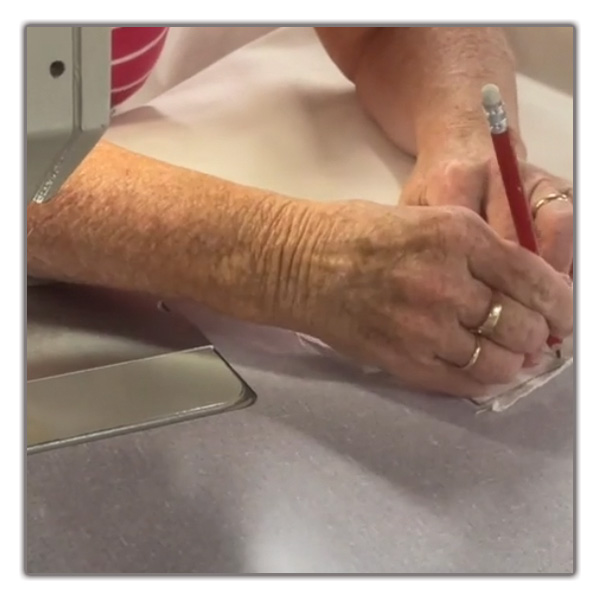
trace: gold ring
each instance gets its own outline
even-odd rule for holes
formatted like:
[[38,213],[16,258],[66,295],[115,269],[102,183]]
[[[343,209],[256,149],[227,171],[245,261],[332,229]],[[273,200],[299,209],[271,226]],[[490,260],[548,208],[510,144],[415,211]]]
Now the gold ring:
[[539,211],[542,207],[554,201],[569,202],[567,203],[571,204],[572,190],[566,190],[564,191],[550,194],[542,198],[536,202],[533,208],[532,213],[534,219],[536,218]]
[[486,337],[490,337],[493,333],[502,315],[503,307],[500,302],[494,302],[483,324],[476,330],[478,334]]
[[460,367],[462,371],[467,371],[474,367],[479,359],[482,349],[480,341],[476,335],[475,340],[476,346],[474,351],[470,359],[467,364],[462,367]]

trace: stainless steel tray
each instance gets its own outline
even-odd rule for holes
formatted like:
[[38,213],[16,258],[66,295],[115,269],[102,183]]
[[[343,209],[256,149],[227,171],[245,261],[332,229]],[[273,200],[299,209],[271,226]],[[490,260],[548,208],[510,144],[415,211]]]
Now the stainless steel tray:
[[218,353],[202,333],[182,317],[172,312],[154,298],[115,291],[68,285],[41,285],[27,288],[27,384],[26,395],[27,449],[30,453],[217,413],[250,405],[255,399],[255,394]]

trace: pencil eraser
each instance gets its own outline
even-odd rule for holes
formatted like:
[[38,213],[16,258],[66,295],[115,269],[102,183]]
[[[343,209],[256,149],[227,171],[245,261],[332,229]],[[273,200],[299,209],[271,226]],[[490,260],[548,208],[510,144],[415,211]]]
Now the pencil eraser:
[[482,99],[484,107],[488,108],[492,108],[496,106],[502,102],[502,100],[499,88],[494,84],[486,84],[482,89]]

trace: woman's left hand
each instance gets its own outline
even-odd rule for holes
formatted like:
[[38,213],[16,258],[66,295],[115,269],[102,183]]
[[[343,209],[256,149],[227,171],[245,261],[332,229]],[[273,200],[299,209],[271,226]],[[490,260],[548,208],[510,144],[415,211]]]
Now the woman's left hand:
[[[414,171],[402,192],[401,203],[408,205],[438,206],[445,205],[456,205],[468,207],[479,213],[495,231],[505,238],[516,241],[516,234],[496,159],[490,144],[482,147],[449,152],[440,152],[433,156],[420,156]],[[529,199],[542,257],[558,271],[569,274],[573,259],[573,218],[572,187],[569,182],[521,160],[521,172],[525,194]]]

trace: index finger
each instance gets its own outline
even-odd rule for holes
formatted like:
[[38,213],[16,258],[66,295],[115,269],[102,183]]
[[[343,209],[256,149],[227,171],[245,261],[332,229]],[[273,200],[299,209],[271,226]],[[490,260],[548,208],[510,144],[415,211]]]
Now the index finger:
[[494,234],[487,236],[488,240],[474,249],[468,257],[470,270],[473,276],[494,289],[503,293],[543,316],[546,320],[552,335],[563,338],[571,334],[573,329],[573,294],[571,286],[566,282],[564,276],[558,272],[542,258],[510,241],[503,240]]

